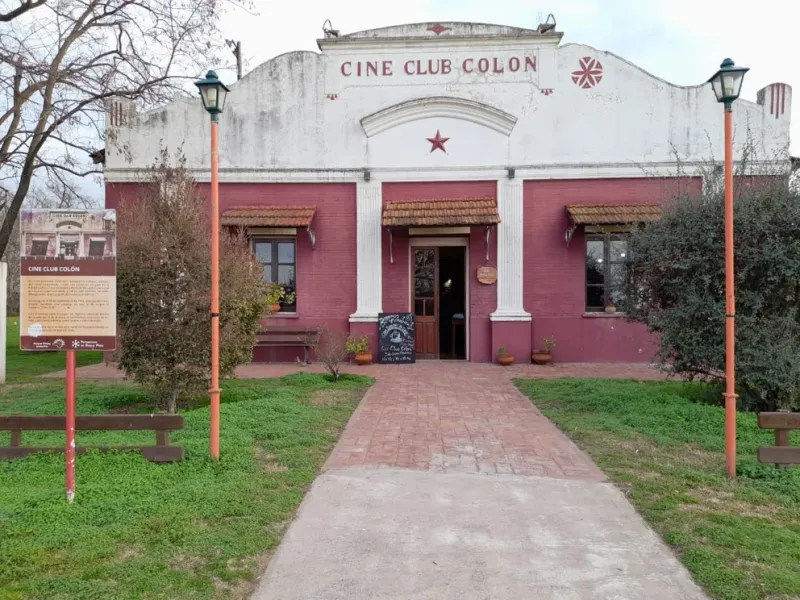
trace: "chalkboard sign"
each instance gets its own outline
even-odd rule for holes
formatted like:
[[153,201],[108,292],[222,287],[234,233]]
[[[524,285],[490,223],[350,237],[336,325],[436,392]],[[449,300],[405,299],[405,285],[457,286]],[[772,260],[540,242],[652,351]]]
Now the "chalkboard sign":
[[415,362],[415,333],[412,313],[380,313],[378,321],[379,351],[379,362],[394,364]]

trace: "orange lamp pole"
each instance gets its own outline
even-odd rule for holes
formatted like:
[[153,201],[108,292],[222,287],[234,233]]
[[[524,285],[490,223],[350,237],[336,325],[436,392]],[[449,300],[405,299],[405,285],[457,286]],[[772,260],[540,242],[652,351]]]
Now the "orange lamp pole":
[[219,208],[218,157],[218,121],[229,89],[220,81],[214,71],[208,71],[205,78],[194,83],[199,89],[203,105],[211,117],[211,173],[210,206],[211,238],[211,301],[210,305],[211,327],[211,379],[209,392],[210,396],[210,454],[213,459],[218,460],[220,455],[220,395],[221,391],[219,383],[219,340],[220,334],[219,323]]
[[725,400],[725,441],[726,475],[732,478],[736,476],[736,423],[737,397],[735,383],[735,299],[734,266],[734,229],[733,196],[733,140],[732,107],[728,103],[724,110],[725,176],[725,305],[726,309],[725,330],[725,350],[726,390],[724,394]]
[[216,119],[212,119],[211,126],[211,191],[210,195],[211,245],[211,373],[210,404],[211,421],[210,428],[210,451],[212,458],[219,459],[220,415],[219,358],[219,196],[218,173],[218,124]]
[[726,390],[724,394],[725,402],[725,445],[726,475],[731,478],[736,477],[736,422],[737,398],[735,380],[735,300],[734,259],[733,136],[732,104],[739,97],[745,73],[750,69],[743,67],[737,67],[732,59],[726,58],[721,64],[719,70],[708,80],[718,102],[724,104],[724,172],[725,194],[724,199],[725,277],[725,361]]

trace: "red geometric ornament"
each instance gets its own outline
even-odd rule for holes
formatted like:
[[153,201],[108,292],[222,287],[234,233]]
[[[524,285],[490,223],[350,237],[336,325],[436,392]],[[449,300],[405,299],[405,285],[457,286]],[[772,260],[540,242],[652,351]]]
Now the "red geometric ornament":
[[572,72],[572,81],[585,90],[593,87],[601,81],[603,74],[603,69],[602,65],[598,60],[591,57],[585,57],[579,60],[580,69],[576,71]]
[[446,31],[450,30],[450,28],[444,26],[438,23],[432,25],[427,28],[427,31],[430,31],[436,34],[437,36]]
[[446,153],[444,145],[450,138],[442,137],[438,129],[435,137],[431,138],[425,138],[432,144],[431,153],[438,149]]

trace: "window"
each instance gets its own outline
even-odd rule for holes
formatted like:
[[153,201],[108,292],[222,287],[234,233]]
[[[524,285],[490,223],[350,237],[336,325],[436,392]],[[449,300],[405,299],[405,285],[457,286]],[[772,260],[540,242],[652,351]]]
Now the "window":
[[61,241],[60,246],[60,254],[59,252],[61,258],[76,258],[78,254],[79,241]]
[[48,240],[33,240],[30,252],[31,256],[46,256],[48,248]]
[[103,257],[105,248],[106,240],[90,240],[89,251],[89,257]]
[[[255,238],[253,242],[253,249],[257,258],[262,265],[264,280],[268,283],[280,283],[284,288],[287,294],[296,293],[296,248],[294,239],[277,239]],[[291,304],[281,302],[281,311],[296,312],[296,297]]]
[[586,312],[603,312],[607,310],[614,310],[622,300],[622,287],[625,270],[624,264],[628,255],[628,243],[626,237],[618,235],[586,235]]

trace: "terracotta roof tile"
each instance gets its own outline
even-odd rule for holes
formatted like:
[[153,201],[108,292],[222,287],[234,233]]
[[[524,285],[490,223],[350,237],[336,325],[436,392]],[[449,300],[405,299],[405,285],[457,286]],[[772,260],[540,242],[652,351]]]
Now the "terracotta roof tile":
[[255,205],[251,206],[233,207],[225,211],[221,218],[221,225],[226,226],[278,227],[308,227],[313,220],[316,210],[316,206],[289,206],[267,205]]
[[662,214],[660,205],[654,204],[609,204],[601,205],[588,204],[584,205],[569,205],[565,208],[574,224],[616,224],[646,222],[660,219]]
[[446,226],[469,225],[488,225],[500,223],[496,200],[487,198],[475,198],[473,199],[445,199],[410,201],[392,201],[386,202],[383,208],[382,222],[384,226]]

